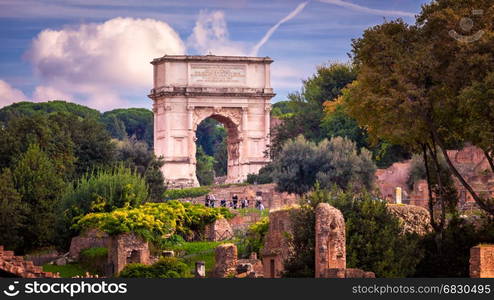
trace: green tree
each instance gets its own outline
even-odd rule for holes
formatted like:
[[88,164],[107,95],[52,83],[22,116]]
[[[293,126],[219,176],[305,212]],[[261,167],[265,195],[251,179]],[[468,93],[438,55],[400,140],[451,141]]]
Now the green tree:
[[[431,172],[434,167],[438,175],[443,171],[439,162],[439,152],[443,155],[450,170],[472,196],[479,207],[491,214],[494,214],[494,200],[479,195],[465,179],[447,156],[447,149],[455,148],[467,141],[482,147],[485,152],[487,159],[492,162],[489,144],[489,125],[483,126],[490,119],[489,102],[485,102],[494,68],[492,51],[488,50],[494,44],[493,31],[489,14],[493,10],[491,0],[470,1],[437,0],[423,6],[415,25],[408,25],[401,20],[386,22],[365,31],[363,37],[353,42],[353,59],[359,69],[358,83],[354,84],[347,98],[350,115],[358,120],[359,124],[367,128],[371,138],[383,138],[391,142],[408,147],[412,151],[421,152],[426,163],[431,157],[433,164],[426,167],[428,182],[431,186]],[[472,7],[488,13],[474,17],[476,29],[485,31],[478,39],[469,41],[449,34],[458,27],[460,20],[471,13]],[[436,177],[439,187],[439,203],[443,207],[440,219],[443,220],[447,192],[440,180]],[[435,228],[440,231],[445,223],[441,221]],[[475,131],[464,128],[475,127]]]
[[42,151],[37,144],[29,145],[28,150],[22,155],[17,163],[13,172],[14,183],[17,191],[21,196],[22,202],[28,207],[25,225],[23,232],[24,240],[24,250],[33,249],[39,247],[51,245],[57,237],[56,229],[56,225],[60,218],[61,199],[66,186],[62,176],[58,173],[57,169],[46,153]]
[[16,190],[12,179],[13,177],[11,170],[7,168],[2,171],[0,175],[0,244],[9,249],[17,251],[22,251],[22,247],[24,244],[24,237],[22,234],[24,230],[24,226],[26,219],[27,207],[21,200],[21,196]]
[[296,140],[290,141],[285,144],[279,157],[273,161],[273,169],[272,176],[277,185],[277,189],[284,192],[295,193],[301,195],[311,190],[315,183],[319,181],[323,187],[329,188],[333,185],[337,185],[343,189],[372,189],[374,182],[374,173],[376,169],[370,154],[367,150],[363,149],[358,153],[354,143],[347,139],[339,137],[333,138],[330,141],[324,140],[318,144],[305,140],[304,136],[299,136]]
[[103,113],[101,118],[107,129],[114,138],[123,139],[126,137],[130,137],[134,136],[139,140],[145,141],[149,147],[153,147],[153,112],[147,109],[141,108],[129,108],[127,109],[116,109]]
[[121,161],[128,167],[137,171],[139,175],[143,176],[149,188],[150,200],[156,202],[161,200],[166,188],[164,183],[165,179],[161,170],[164,165],[164,161],[161,157],[157,158],[151,149],[150,151],[146,142],[137,140],[135,137],[130,137],[118,142],[117,143],[116,160]]
[[214,167],[213,169],[214,162],[214,158],[206,154],[205,153],[201,146],[198,145],[196,153],[196,175],[201,186],[202,185],[209,185],[213,184],[214,180]]
[[293,93],[288,96],[288,103],[275,105],[275,108],[278,107],[290,113],[284,115],[282,125],[276,127],[272,132],[273,140],[270,148],[271,156],[276,157],[279,153],[283,145],[286,141],[294,138],[299,135],[303,135],[309,140],[318,142],[327,137],[321,125],[322,121],[325,116],[324,111],[324,103],[337,98],[341,94],[341,90],[347,85],[355,80],[357,74],[351,65],[335,63],[333,64],[319,66],[316,73],[303,82],[303,87],[301,93]]
[[196,131],[197,145],[202,147],[206,155],[213,156],[215,160],[214,165],[215,176],[224,176],[227,172],[227,163],[228,158],[227,149],[227,133],[223,124],[212,118],[208,118],[199,124]]
[[109,166],[114,162],[115,150],[115,144],[113,143],[109,134],[102,123],[96,119],[88,117],[82,118],[70,113],[59,113],[48,116],[48,121],[52,124],[57,124],[71,139],[73,146],[73,152],[76,158],[75,165],[75,178],[78,178],[85,173],[94,169]]
[[69,132],[65,131],[57,122],[50,122],[50,119],[44,115],[34,115],[32,116],[22,116],[11,119],[7,125],[0,127],[0,168],[14,167],[15,163],[23,153],[25,153],[32,144],[37,144],[42,151],[47,154],[55,165],[59,173],[68,178],[74,172],[74,165],[76,158],[74,152],[74,145]]
[[68,222],[75,222],[74,217],[79,217],[91,212],[110,212],[117,208],[130,207],[135,207],[147,201],[149,197],[148,187],[143,177],[139,175],[134,171],[120,164],[112,167],[111,169],[102,169],[88,173],[76,182],[70,185],[66,191],[63,198],[64,203],[63,207],[67,212]]
[[47,115],[61,112],[70,113],[82,118],[87,118],[100,119],[100,112],[85,106],[70,102],[55,100],[57,101],[39,102],[18,102],[0,109],[0,123],[7,124],[11,119],[26,116],[28,117],[36,115]]

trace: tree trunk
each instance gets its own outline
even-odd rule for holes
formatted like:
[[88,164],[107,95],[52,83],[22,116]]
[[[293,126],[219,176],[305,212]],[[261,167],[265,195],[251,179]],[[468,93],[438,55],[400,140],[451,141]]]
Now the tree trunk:
[[448,156],[447,151],[442,140],[435,135],[435,138],[439,147],[441,150],[450,169],[460,182],[467,190],[472,196],[474,200],[479,206],[479,207],[487,212],[492,215],[494,215],[494,206],[491,206],[484,202],[484,199],[481,198],[466,181],[453,164]]

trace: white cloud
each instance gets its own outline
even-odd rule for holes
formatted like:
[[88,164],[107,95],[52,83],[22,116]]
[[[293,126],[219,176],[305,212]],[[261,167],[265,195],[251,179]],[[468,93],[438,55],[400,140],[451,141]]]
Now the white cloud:
[[73,101],[73,97],[70,95],[50,86],[37,86],[34,91],[32,96],[33,100],[33,101],[40,102],[55,100],[58,100]]
[[23,92],[19,90],[14,88],[6,82],[2,80],[0,80],[0,108],[9,105],[13,103],[27,100],[27,98]]
[[224,13],[221,11],[208,12],[203,10],[201,11],[194,27],[192,35],[188,38],[187,45],[201,54],[206,54],[211,53],[215,55],[247,55],[247,51],[245,46],[243,43],[231,41],[229,35]]
[[36,72],[44,83],[33,96],[63,96],[85,104],[86,100],[95,108],[106,108],[108,103],[112,103],[116,107],[122,107],[130,104],[120,99],[122,95],[129,91],[142,90],[143,97],[152,84],[152,67],[149,62],[154,58],[169,54],[185,54],[185,46],[176,32],[167,23],[150,19],[116,18],[100,24],[85,24],[78,27],[59,30],[45,30],[40,33],[33,42],[27,56],[32,63]]

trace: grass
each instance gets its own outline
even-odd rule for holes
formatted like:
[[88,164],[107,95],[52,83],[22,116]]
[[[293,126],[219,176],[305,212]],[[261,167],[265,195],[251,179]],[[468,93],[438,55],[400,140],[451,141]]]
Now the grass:
[[257,214],[261,216],[262,217],[268,216],[269,214],[269,210],[267,209],[261,210],[254,208],[251,207],[247,208],[241,208],[236,210],[240,216],[246,216],[252,214]]
[[46,264],[42,266],[44,272],[60,273],[61,278],[71,278],[76,276],[79,275],[79,276],[84,275],[87,271],[82,268],[79,264],[75,263],[72,263],[61,266],[50,264]]
[[224,243],[228,243],[229,241],[216,242],[204,241],[198,242],[186,242],[170,247],[170,251],[171,250],[175,251],[177,257],[182,258],[189,267],[192,273],[195,268],[195,263],[198,261],[205,261],[206,273],[209,273],[213,270],[215,262],[215,248],[219,245]]

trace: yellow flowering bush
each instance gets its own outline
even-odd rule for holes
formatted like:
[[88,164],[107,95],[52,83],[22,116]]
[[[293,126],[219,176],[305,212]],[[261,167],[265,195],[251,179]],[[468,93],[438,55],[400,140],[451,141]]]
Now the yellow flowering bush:
[[109,212],[90,213],[77,220],[73,229],[82,230],[92,228],[97,228],[111,235],[130,232],[137,233],[147,240],[152,240],[157,241],[175,233],[185,236],[194,231],[202,230],[206,224],[212,223],[218,218],[231,218],[233,215],[225,208],[210,208],[200,205],[180,202],[176,200],[172,200],[164,203],[146,203],[135,208],[122,208]]

